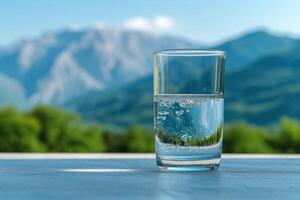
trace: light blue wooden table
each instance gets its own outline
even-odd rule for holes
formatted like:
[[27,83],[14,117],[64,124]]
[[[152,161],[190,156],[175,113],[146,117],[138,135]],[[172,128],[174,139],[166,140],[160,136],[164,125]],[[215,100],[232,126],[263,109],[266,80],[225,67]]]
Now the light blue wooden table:
[[300,200],[300,156],[296,155],[283,156],[255,155],[224,155],[221,166],[217,171],[203,172],[162,172],[157,169],[153,154],[0,154],[0,200],[55,199],[67,200],[82,199],[108,199],[198,199],[212,200],[241,199],[291,199]]

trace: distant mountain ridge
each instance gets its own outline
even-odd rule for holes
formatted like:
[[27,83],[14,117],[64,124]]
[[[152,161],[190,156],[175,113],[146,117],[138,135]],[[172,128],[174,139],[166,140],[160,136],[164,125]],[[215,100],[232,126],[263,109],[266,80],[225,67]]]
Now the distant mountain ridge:
[[186,47],[199,48],[200,46],[183,39],[168,37],[158,37],[145,33],[130,31],[119,31],[108,29],[90,29],[81,31],[69,31],[67,30],[55,33],[48,33],[36,39],[22,41],[12,47],[0,50],[0,74],[13,78],[17,84],[21,85],[30,104],[43,103],[47,103],[59,105],[73,98],[87,93],[91,91],[99,91],[105,89],[109,89],[126,83],[148,73],[152,72],[152,59],[151,55],[154,50],[168,48],[182,48]]
[[255,31],[257,32],[252,32],[244,35],[235,39],[229,41],[215,47],[217,49],[223,50],[227,52],[228,58],[226,64],[227,68],[230,68],[230,70],[236,70],[246,66],[248,64],[255,61],[260,58],[278,52],[291,48],[295,41],[296,40],[288,37],[271,35],[267,32],[263,31]]
[[[299,105],[300,91],[300,57],[297,52],[300,52],[300,40],[294,40],[294,43],[290,45],[290,48],[268,55],[248,64],[241,69],[225,74],[225,118],[226,122],[240,121],[241,120],[256,124],[267,125],[277,121],[281,117],[286,115],[300,119],[300,109]],[[85,119],[104,123],[116,128],[130,126],[130,124],[140,124],[147,127],[151,127],[153,118],[153,77],[150,75],[128,85],[105,94],[95,94],[91,95],[87,98],[69,103],[70,107],[80,112]]]
[[[8,47],[0,48],[0,105],[6,105],[10,104],[25,107],[43,103],[71,108],[80,112],[86,120],[94,120],[118,127],[125,127],[131,124],[137,123],[147,126],[152,122],[152,80],[151,76],[153,68],[152,59],[152,52],[159,49],[178,48],[201,48],[203,45],[180,38],[168,36],[157,36],[144,32],[104,29],[89,29],[78,31],[65,30],[58,32],[47,33],[36,39],[24,40]],[[254,103],[239,97],[245,94],[243,89],[236,87],[229,88],[240,81],[239,77],[243,77],[243,81],[247,82],[252,77],[255,84],[259,77],[263,79],[259,74],[275,73],[262,71],[261,62],[270,55],[289,56],[297,40],[287,37],[275,36],[263,31],[256,31],[209,48],[223,50],[227,52],[226,73],[226,79],[232,81],[226,89],[229,101],[228,108],[231,113],[227,114],[229,121],[235,120],[240,115],[247,120],[256,123],[255,117],[250,118],[242,109],[250,104],[256,106]],[[255,77],[250,76],[254,69],[259,71]],[[269,101],[262,100],[262,104],[271,105]],[[283,73],[292,73],[289,71],[283,70]],[[263,89],[265,85],[257,85]],[[249,87],[253,92],[257,89]],[[293,76],[287,76],[288,81]],[[273,75],[269,75],[270,80]]]
[[242,70],[232,73],[227,76],[227,92],[226,97],[227,103],[226,110],[226,116],[228,121],[233,121],[238,119],[242,119],[254,124],[266,124],[274,122],[284,115],[300,119],[300,109],[299,105],[300,91],[300,58],[299,54],[300,50],[300,39],[288,50],[270,55],[258,60]]

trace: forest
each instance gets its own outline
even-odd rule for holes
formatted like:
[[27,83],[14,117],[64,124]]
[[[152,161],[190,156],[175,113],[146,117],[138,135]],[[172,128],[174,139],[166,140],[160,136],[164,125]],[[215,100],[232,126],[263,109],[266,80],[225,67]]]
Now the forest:
[[[103,128],[100,124],[84,123],[76,113],[68,112],[61,109],[42,105],[34,107],[31,111],[19,111],[12,107],[5,107],[0,110],[0,151],[3,152],[154,152],[155,147],[153,130],[146,129],[137,125],[133,125],[122,132],[117,132]],[[300,122],[294,119],[287,117],[282,117],[278,123],[268,127],[261,127],[248,124],[244,122],[237,122],[226,124],[223,137],[223,153],[300,153]]]

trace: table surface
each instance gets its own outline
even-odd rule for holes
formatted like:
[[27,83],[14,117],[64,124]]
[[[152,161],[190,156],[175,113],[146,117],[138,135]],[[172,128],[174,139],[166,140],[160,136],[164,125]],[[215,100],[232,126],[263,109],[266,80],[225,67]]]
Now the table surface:
[[229,199],[300,199],[300,155],[224,155],[219,169],[215,171],[203,172],[161,172],[156,166],[154,155],[150,154],[0,154],[0,199],[8,200],[13,199],[32,200],[39,199],[86,199],[164,199],[220,199],[224,200]]

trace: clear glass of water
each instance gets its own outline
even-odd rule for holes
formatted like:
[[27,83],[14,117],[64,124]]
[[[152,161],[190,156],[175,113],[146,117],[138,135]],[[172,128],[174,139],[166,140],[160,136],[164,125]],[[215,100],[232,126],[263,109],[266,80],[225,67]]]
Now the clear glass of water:
[[225,53],[221,51],[213,50],[211,51],[203,50],[176,49],[178,50],[165,50],[154,52],[154,120],[155,136],[156,158],[158,166],[164,169],[172,170],[195,171],[202,171],[219,168],[221,157],[224,119],[223,121],[224,87],[224,75]]

